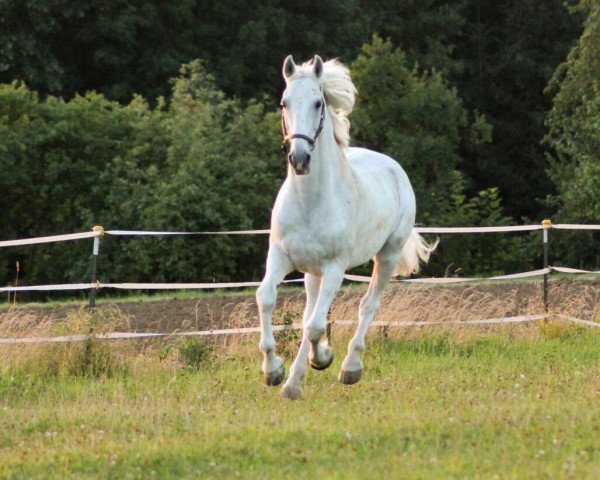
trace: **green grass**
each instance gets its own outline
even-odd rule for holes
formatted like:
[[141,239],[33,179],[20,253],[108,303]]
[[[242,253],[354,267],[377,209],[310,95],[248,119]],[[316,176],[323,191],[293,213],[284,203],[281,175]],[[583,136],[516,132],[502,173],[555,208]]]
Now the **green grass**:
[[[303,400],[292,402],[280,398],[279,389],[263,386],[254,337],[226,355],[208,354],[192,344],[143,350],[135,354],[130,344],[111,344],[118,365],[106,375],[78,370],[51,369],[43,362],[19,362],[0,366],[0,478],[140,478],[394,478],[600,478],[600,332],[561,325],[552,325],[518,336],[510,331],[479,333],[475,330],[414,334],[400,338],[381,338],[375,331],[365,356],[365,375],[359,384],[346,388],[335,379],[346,347],[337,331],[333,337],[337,355],[332,368],[323,372],[308,371]],[[126,350],[129,358],[119,357],[118,348]],[[56,357],[56,346],[45,354]]]

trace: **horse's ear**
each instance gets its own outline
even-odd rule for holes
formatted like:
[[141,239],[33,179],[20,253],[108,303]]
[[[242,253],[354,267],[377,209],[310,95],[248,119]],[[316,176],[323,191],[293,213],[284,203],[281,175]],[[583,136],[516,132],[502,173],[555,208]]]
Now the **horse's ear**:
[[320,56],[316,54],[313,60],[313,67],[314,73],[317,79],[322,75],[323,71],[323,62]]
[[282,72],[284,77],[286,80],[294,74],[296,67],[292,55],[288,55],[285,60],[283,66]]

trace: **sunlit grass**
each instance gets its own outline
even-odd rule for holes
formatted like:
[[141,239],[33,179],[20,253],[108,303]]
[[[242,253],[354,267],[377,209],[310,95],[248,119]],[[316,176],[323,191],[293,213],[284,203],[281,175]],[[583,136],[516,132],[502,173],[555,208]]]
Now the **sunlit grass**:
[[[291,402],[280,398],[278,389],[263,386],[255,337],[245,337],[227,348],[217,343],[173,340],[144,346],[127,342],[106,342],[96,356],[112,358],[112,369],[65,368],[73,362],[95,362],[98,357],[60,356],[64,368],[49,368],[58,352],[51,346],[35,353],[33,363],[24,355],[9,361],[12,349],[0,348],[0,478],[17,478],[345,478],[598,478],[600,474],[600,346],[600,332],[553,321],[525,328],[513,327],[480,333],[472,328],[387,332],[372,331],[365,357],[365,376],[355,387],[340,386],[336,378],[349,334],[334,329],[334,344],[337,354],[332,368],[322,372],[310,371],[306,377],[303,401]],[[292,336],[281,341],[296,341]]]

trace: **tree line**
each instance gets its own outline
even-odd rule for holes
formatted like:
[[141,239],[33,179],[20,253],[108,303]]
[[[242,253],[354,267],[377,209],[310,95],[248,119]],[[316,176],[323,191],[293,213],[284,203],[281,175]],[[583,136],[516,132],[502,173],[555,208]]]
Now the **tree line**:
[[[369,2],[346,0],[338,2],[222,1],[79,2],[27,0],[0,4],[0,170],[0,231],[3,239],[87,230],[98,223],[108,228],[203,231],[267,227],[272,202],[286,169],[279,150],[280,136],[277,104],[282,85],[279,70],[284,55],[338,57],[349,64],[360,95],[351,118],[353,142],[390,154],[401,162],[414,184],[419,205],[418,222],[434,225],[494,225],[538,220],[551,214],[562,221],[597,221],[599,110],[597,83],[599,43],[598,0],[584,0],[568,9],[559,0],[481,3],[473,1]],[[251,279],[260,277],[266,249],[266,237],[140,238],[110,237],[102,246],[103,281],[173,281]],[[429,268],[432,273],[498,273],[538,265],[538,239],[530,236],[445,238]],[[20,260],[22,280],[30,284],[86,279],[90,246],[84,242],[3,250],[1,283],[15,281],[15,261]],[[562,239],[564,253],[574,261],[597,261],[589,235]]]

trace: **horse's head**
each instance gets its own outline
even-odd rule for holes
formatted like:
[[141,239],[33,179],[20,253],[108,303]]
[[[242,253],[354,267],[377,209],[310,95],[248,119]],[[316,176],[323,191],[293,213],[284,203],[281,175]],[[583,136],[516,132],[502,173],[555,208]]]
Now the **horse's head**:
[[312,62],[312,68],[299,70],[290,55],[285,59],[283,67],[283,75],[286,82],[286,88],[281,98],[283,142],[283,149],[287,154],[293,172],[298,175],[308,174],[310,170],[311,153],[322,130],[325,116],[325,98],[319,80],[323,72],[323,60],[316,54]]

